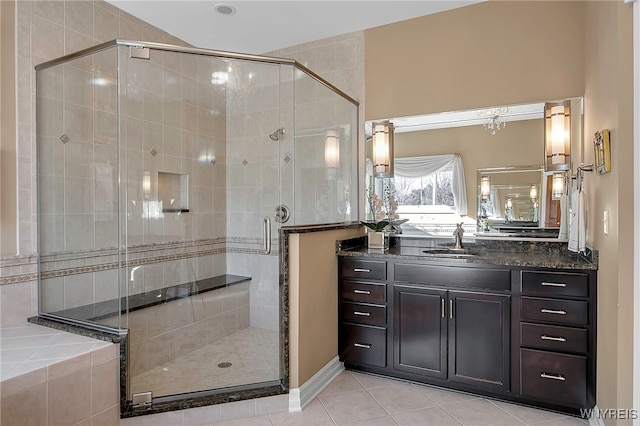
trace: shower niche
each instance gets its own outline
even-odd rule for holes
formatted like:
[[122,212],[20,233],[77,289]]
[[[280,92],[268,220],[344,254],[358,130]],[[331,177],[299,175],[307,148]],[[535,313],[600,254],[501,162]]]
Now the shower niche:
[[[38,300],[40,320],[67,324],[122,339],[121,390],[122,417],[284,393],[288,391],[288,337],[287,286],[280,274],[279,224],[273,213],[277,205],[290,206],[288,226],[352,221],[357,219],[357,102],[295,61],[144,42],[115,40],[37,66],[37,160],[39,244]],[[339,163],[327,165],[324,153],[329,137],[339,153]]]
[[178,173],[158,172],[157,181],[158,179],[158,200],[160,204],[162,212],[177,213],[184,213],[189,212],[189,201],[188,192],[189,182],[189,176],[184,173]]

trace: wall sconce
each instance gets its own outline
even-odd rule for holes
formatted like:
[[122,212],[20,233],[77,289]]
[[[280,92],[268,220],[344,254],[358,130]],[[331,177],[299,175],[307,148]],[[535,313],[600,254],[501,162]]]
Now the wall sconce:
[[394,137],[394,129],[393,124],[388,121],[383,121],[381,122],[373,123],[373,132],[372,136],[373,144],[373,152],[374,176],[379,177],[393,177],[393,155],[394,145],[393,141]]
[[565,184],[566,178],[565,173],[554,173],[552,177],[552,200],[560,200],[561,196],[565,194]]
[[481,200],[483,201],[487,201],[490,199],[491,187],[491,177],[487,175],[481,177],[480,190],[481,196]]
[[532,202],[534,202],[536,201],[538,197],[538,193],[537,186],[536,184],[532,184],[530,187],[530,189],[529,196]]
[[151,191],[151,179],[150,172],[146,171],[145,170],[143,177],[142,183],[144,199],[146,200],[150,199]]
[[544,109],[545,143],[544,141],[545,153],[545,171],[559,171],[570,170],[571,166],[570,154],[571,150],[571,124],[570,101],[563,101],[565,102],[546,103]]
[[325,137],[325,165],[329,178],[335,177],[339,164],[339,140],[337,132],[332,130],[327,130]]

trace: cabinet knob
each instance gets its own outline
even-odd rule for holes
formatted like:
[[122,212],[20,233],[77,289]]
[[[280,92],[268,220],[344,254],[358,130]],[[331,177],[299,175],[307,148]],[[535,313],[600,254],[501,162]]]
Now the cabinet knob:
[[543,308],[542,310],[541,308],[541,313],[555,314],[562,315],[566,315],[567,313],[566,311],[562,310],[557,310],[547,309]]
[[551,379],[555,380],[564,381],[566,380],[564,376],[560,374],[548,373],[542,372],[540,375],[541,378],[547,379]]

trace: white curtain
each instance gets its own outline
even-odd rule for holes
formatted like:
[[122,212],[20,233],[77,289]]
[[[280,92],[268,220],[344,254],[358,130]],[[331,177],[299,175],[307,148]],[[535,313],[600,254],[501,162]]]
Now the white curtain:
[[452,191],[454,199],[454,204],[456,212],[460,215],[467,215],[467,199],[463,165],[461,157],[456,154],[445,154],[443,155],[397,158],[394,161],[394,172],[397,176],[409,178],[420,178],[446,169],[451,165],[453,170],[452,175]]

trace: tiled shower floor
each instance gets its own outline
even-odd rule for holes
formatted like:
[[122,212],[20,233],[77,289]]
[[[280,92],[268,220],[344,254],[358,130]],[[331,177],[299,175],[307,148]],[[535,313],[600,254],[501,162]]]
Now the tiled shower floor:
[[[176,359],[131,378],[131,388],[133,393],[152,391],[155,397],[269,381],[279,380],[279,332],[255,328],[246,328]],[[217,367],[221,363],[231,363],[231,367],[223,368]]]

